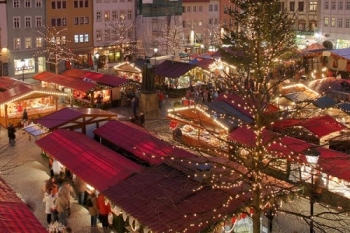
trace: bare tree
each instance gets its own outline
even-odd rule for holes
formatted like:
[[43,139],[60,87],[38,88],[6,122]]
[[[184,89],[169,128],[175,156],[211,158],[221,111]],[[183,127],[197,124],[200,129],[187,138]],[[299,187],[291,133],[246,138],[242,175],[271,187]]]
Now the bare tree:
[[70,42],[66,37],[67,36],[63,33],[69,29],[65,28],[59,30],[55,27],[51,27],[45,26],[42,31],[38,29],[38,33],[43,41],[43,47],[36,52],[35,55],[37,57],[44,55],[48,64],[54,65],[55,69],[55,73],[58,74],[58,68],[60,63],[67,61],[75,60],[75,54],[72,53],[68,46]]
[[184,45],[182,20],[181,16],[176,16],[174,15],[169,18],[169,22],[160,23],[162,24],[160,25],[164,25],[164,30],[161,30],[160,34],[156,37],[154,42],[155,46],[159,49],[159,53],[169,55],[176,55],[179,51],[183,50]]

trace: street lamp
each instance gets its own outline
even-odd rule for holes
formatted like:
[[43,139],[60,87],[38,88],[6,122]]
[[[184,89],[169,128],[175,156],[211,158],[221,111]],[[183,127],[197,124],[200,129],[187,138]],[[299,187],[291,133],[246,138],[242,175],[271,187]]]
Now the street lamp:
[[23,58],[20,60],[20,64],[22,69],[22,79],[24,82],[24,71],[25,65],[25,61]]
[[95,56],[96,60],[96,70],[98,73],[98,68],[99,60],[98,60],[100,55],[99,52],[96,52],[94,56]]
[[158,48],[154,48],[155,62],[154,66],[155,65],[156,65],[157,60],[157,56]]
[[320,153],[316,149],[312,148],[308,150],[306,155],[306,159],[311,168],[311,185],[310,204],[310,233],[314,233],[313,224],[314,206],[315,200],[314,181],[314,169],[317,165],[319,159]]

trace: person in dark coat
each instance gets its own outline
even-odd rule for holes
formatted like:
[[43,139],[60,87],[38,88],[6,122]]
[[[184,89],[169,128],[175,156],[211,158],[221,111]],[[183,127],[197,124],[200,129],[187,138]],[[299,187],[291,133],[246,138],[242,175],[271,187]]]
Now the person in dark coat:
[[15,135],[16,130],[17,129],[15,129],[13,124],[10,124],[8,127],[8,133],[9,143],[12,147],[13,146],[15,145],[16,133]]
[[144,127],[145,125],[145,116],[143,112],[141,112],[139,118],[141,126]]

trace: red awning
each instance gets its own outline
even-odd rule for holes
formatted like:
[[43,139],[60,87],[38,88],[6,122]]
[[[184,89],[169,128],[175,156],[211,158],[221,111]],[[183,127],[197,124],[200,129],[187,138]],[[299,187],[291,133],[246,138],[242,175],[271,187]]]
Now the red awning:
[[245,115],[251,118],[253,118],[253,117],[252,113],[248,110],[250,104],[250,107],[252,107],[252,103],[246,103],[248,102],[238,95],[234,94],[221,94],[213,101],[224,101],[228,104],[235,108],[241,112]]
[[128,177],[133,174],[141,171],[142,167],[119,154],[111,150],[92,139],[81,133],[68,130],[58,129],[52,133],[36,141],[36,144],[49,154],[59,161],[70,170],[86,182],[96,188],[97,190],[102,191]]
[[300,126],[306,129],[315,135],[319,138],[330,134],[336,132],[338,132],[346,128],[346,126],[340,123],[336,120],[330,116],[326,115],[325,116],[321,116],[307,119],[286,119],[278,121],[273,124],[273,127],[280,129],[284,129],[289,127]]
[[89,82],[79,79],[70,77],[63,75],[59,75],[53,74],[49,72],[42,72],[46,74],[42,74],[36,75],[33,78],[38,80],[56,84],[66,87],[81,91],[86,92],[93,89],[96,85],[95,83]]
[[55,128],[70,127],[75,126],[80,124],[84,125],[85,124],[92,124],[97,121],[107,121],[113,119],[117,117],[115,113],[94,108],[77,108],[73,107],[71,108],[67,107],[57,111],[34,120],[34,123],[38,124],[45,127],[50,130],[57,129]]
[[301,122],[301,125],[308,130],[320,138],[321,137],[328,135],[335,132],[338,132],[346,128],[346,126],[340,123],[336,120],[330,116],[326,115],[322,116],[311,118]]
[[[296,156],[300,156],[302,152],[316,145],[294,138],[280,135],[271,131],[264,130],[262,134],[262,139],[268,150],[277,155],[283,157],[294,155]],[[229,140],[242,144],[248,147],[254,147],[256,144],[256,136],[253,130],[249,129],[245,127],[240,127],[232,132],[229,136]],[[301,161],[305,162],[306,161],[304,156],[299,158],[295,157],[291,158],[294,160]]]
[[[164,164],[157,166],[153,166],[146,170],[119,183],[103,192],[111,201],[149,228],[154,232],[184,232],[191,233],[200,232],[206,228],[211,224],[216,222],[228,214],[230,214],[249,200],[250,196],[249,192],[233,199],[231,198],[242,191],[234,188],[223,190],[219,188],[203,187],[201,183],[189,178],[181,172]],[[212,213],[215,208],[215,217]],[[202,213],[197,215],[193,213]]]
[[170,78],[178,78],[183,75],[185,74],[192,69],[196,67],[196,65],[191,64],[187,63],[174,61],[167,60],[156,66],[155,71],[155,73],[156,75]]
[[0,176],[0,220],[1,218],[0,225],[1,232],[22,233],[30,233],[34,232],[39,233],[47,233],[47,231],[24,202],[20,199],[4,180]]
[[162,158],[171,156],[187,158],[193,157],[196,155],[184,150],[175,147],[169,143],[157,138],[148,132],[143,128],[134,126],[130,126],[120,121],[112,120],[95,130],[94,133],[103,138],[107,140],[117,146],[131,153],[145,161],[151,164],[158,164],[162,163]]
[[[323,148],[301,140],[285,136],[281,136],[283,137],[276,138],[274,143],[269,143],[268,148],[271,151],[277,154],[282,156],[297,155],[303,154],[303,152],[310,148],[315,147],[320,153],[320,157],[318,163],[319,167],[323,173],[345,180],[350,182],[350,155],[340,152],[329,149]],[[235,130],[229,135],[229,139],[248,146],[255,146],[256,138],[254,132],[250,129],[243,127]],[[262,136],[264,143],[267,143],[271,141],[272,135],[278,135],[273,132],[264,130]],[[298,159],[297,157],[297,161],[301,161],[306,163],[306,159],[305,154]]]
[[329,149],[321,147],[316,149],[320,152],[320,157],[318,162],[318,166],[320,167],[322,172],[327,174],[344,180],[350,182],[350,155],[348,154]]
[[14,87],[3,92],[0,92],[0,104],[8,102],[16,98],[19,98],[28,94],[33,91],[31,88],[23,84],[21,84],[14,86]]

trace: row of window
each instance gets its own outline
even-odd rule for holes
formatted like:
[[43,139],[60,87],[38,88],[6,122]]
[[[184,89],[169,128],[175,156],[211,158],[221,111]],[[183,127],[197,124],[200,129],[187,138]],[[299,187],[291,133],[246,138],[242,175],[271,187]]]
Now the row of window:
[[[51,8],[54,9],[66,9],[67,7],[67,1],[65,0],[52,0],[51,3]],[[74,8],[89,8],[89,0],[74,0],[73,5]]]
[[[304,12],[306,10],[305,7],[305,1],[301,1],[297,2],[297,3],[293,1],[294,2],[289,2],[289,11],[294,12],[296,11],[294,10],[298,10],[300,12]],[[317,1],[310,1],[308,7],[309,12],[316,12],[317,10]],[[285,3],[283,2],[281,2],[281,9],[286,9],[285,7]],[[297,5],[297,9],[296,8]]]
[[[34,1],[34,5],[37,9],[38,8],[42,7],[42,0],[28,0],[24,0],[24,7],[27,8],[31,8],[32,6],[32,2]],[[13,0],[13,8],[19,8],[21,7],[20,2],[22,1],[18,0]]]
[[[324,5],[324,9],[327,10],[331,9],[332,10],[336,10],[337,8],[337,4],[338,6],[338,10],[343,10],[344,8],[344,0],[342,0],[338,1],[338,5],[336,0],[332,0],[330,4],[329,0],[325,0]],[[350,10],[350,0],[347,0],[345,4],[345,8],[346,10]]]
[[[198,20],[190,21],[186,20],[188,21],[183,21],[183,28],[197,26],[203,26],[203,22],[202,20]],[[215,25],[219,24],[219,19],[217,18],[210,18],[208,22],[210,26],[211,25]]]
[[102,30],[96,30],[96,40],[98,41],[102,41],[104,35],[104,40],[107,41],[111,40],[115,40],[123,38],[124,40],[128,40],[128,38],[132,38],[132,31],[128,31],[123,34],[125,35],[121,35],[121,34],[118,30],[118,32],[115,30],[105,29],[104,31]]
[[119,19],[124,19],[131,20],[133,19],[132,15],[132,10],[120,10],[118,15],[118,10],[114,10],[110,11],[106,11],[102,12],[103,11],[97,11],[96,14],[96,20],[97,22],[101,22],[102,20],[102,15],[103,13],[103,17],[104,21],[111,21],[109,20],[115,21]]
[[[191,8],[192,10],[192,12],[203,12],[203,6],[186,6],[188,7],[183,6],[182,8],[182,12],[184,13],[188,12],[187,13],[191,12]],[[209,12],[218,11],[219,7],[218,4],[212,5],[211,3],[209,6]]]
[[[324,20],[324,26],[326,27],[330,26],[331,27],[346,28],[350,28],[350,18],[345,18],[345,20],[344,22],[344,18],[329,17],[325,17]],[[345,22],[345,24],[343,23]]]
[[[27,28],[31,28],[32,26],[32,16],[25,16],[24,19],[24,27]],[[13,17],[13,28],[21,28],[21,17],[17,16],[15,17]],[[35,16],[35,27],[42,27],[42,16]]]
[[[118,2],[118,0],[96,0],[96,3],[100,3],[105,2],[103,3],[108,3],[112,2],[113,3],[117,3]],[[119,0],[119,3],[120,2],[125,2],[125,0]],[[132,0],[127,0],[128,2],[132,2]]]
[[[89,34],[81,34],[77,35],[74,35],[74,43],[85,43],[89,42]],[[49,42],[54,43],[58,45],[65,45],[67,42],[66,36],[59,36],[55,38],[50,39],[52,40],[47,42],[51,43]],[[31,37],[25,37],[24,40],[24,49],[29,49],[33,48],[33,42]],[[14,50],[18,50],[22,49],[22,47],[21,38],[14,38],[13,43],[14,47],[13,45]],[[35,44],[35,48],[41,48],[43,47],[43,43],[44,41],[42,37],[36,37],[34,42]]]

